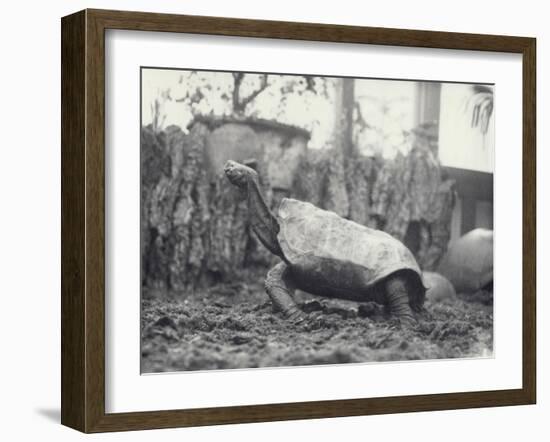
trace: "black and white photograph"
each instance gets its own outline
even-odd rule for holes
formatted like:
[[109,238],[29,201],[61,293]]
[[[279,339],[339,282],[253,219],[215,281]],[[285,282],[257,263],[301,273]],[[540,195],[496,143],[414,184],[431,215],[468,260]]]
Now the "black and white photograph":
[[493,357],[493,179],[495,148],[496,89],[494,84],[397,79],[336,77],[312,74],[212,71],[153,66],[141,68],[140,174],[141,373],[149,373]]

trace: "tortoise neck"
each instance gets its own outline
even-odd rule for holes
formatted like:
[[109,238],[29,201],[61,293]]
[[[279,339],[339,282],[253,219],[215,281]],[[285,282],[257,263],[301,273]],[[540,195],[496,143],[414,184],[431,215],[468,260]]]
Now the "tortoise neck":
[[280,228],[276,218],[270,211],[260,190],[258,178],[254,177],[249,177],[247,181],[247,199],[251,225],[252,229],[266,248],[274,254],[285,259],[279,245],[277,237]]

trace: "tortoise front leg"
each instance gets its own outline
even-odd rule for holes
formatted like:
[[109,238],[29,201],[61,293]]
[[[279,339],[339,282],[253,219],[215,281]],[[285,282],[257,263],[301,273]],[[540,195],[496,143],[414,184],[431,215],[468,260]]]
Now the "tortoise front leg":
[[265,282],[265,289],[271,300],[275,309],[280,310],[289,319],[295,322],[301,321],[305,315],[298,307],[293,298],[295,289],[289,269],[285,263],[281,262],[273,267],[268,273]]
[[410,325],[417,323],[409,303],[409,295],[405,278],[396,275],[388,279],[386,283],[386,288],[387,304],[391,314],[395,315],[401,321]]

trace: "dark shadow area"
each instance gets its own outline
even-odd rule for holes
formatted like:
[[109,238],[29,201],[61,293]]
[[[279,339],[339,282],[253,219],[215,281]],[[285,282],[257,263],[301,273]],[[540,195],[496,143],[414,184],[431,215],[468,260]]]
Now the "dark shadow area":
[[35,410],[38,415],[40,415],[48,420],[49,420],[56,423],[60,423],[60,409],[58,408],[41,408]]

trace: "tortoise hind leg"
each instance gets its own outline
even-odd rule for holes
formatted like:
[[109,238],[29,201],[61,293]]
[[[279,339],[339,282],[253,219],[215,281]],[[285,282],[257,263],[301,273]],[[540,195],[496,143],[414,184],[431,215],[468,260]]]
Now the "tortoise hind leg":
[[396,274],[387,280],[385,288],[386,288],[387,304],[391,314],[396,316],[400,321],[410,324],[415,324],[416,320],[410,305],[409,302],[409,296],[407,282],[405,278]]
[[281,311],[287,318],[297,322],[301,321],[305,315],[303,313],[298,307],[293,298],[295,289],[289,269],[285,263],[281,262],[273,267],[268,273],[265,282],[265,289],[273,304],[274,308]]

